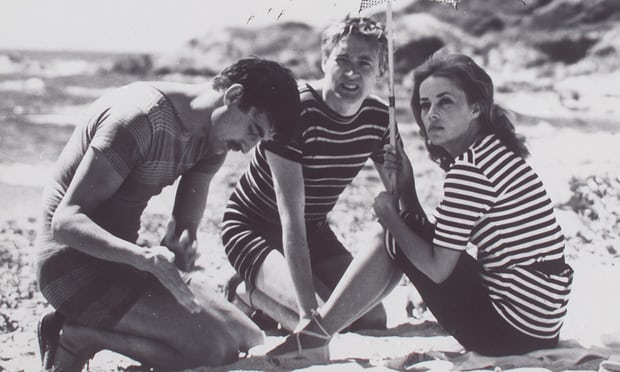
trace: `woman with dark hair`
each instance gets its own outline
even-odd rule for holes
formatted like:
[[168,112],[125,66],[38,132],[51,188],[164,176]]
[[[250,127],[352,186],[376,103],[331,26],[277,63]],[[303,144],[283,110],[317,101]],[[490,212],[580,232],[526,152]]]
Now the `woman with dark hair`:
[[[377,247],[362,258],[357,256],[329,299],[308,324],[268,354],[281,363],[292,358],[306,357],[314,361],[324,361],[328,358],[327,345],[332,335],[385,297],[404,273],[409,278],[441,325],[467,349],[486,355],[505,355],[552,347],[557,344],[571,287],[573,271],[564,261],[564,237],[554,215],[553,206],[538,176],[523,159],[528,153],[522,138],[515,134],[514,127],[505,112],[493,101],[493,84],[488,74],[466,55],[441,53],[434,56],[415,71],[411,106],[431,156],[445,170],[444,197],[434,213],[435,223],[430,223],[422,209],[398,211],[398,198],[412,197],[413,189],[400,189],[398,197],[384,191],[375,199],[374,210],[385,230],[385,236],[377,240]],[[400,146],[386,150],[386,166],[402,179],[413,178],[412,167],[399,165],[406,155]],[[476,248],[476,258],[469,254],[469,248]]]
[[477,103],[480,110],[480,116],[478,120],[483,129],[497,135],[508,148],[516,154],[524,158],[528,156],[529,152],[525,144],[525,138],[515,133],[514,127],[506,111],[494,102],[493,94],[493,83],[488,74],[467,56],[459,54],[441,54],[445,52],[439,52],[426,63],[417,68],[414,73],[414,87],[410,103],[413,113],[422,135],[426,140],[426,145],[432,159],[438,162],[446,172],[453,160],[447,149],[436,143],[432,143],[424,124],[422,111],[424,103],[420,101],[420,84],[427,78],[432,76],[448,78],[460,87],[468,98]]

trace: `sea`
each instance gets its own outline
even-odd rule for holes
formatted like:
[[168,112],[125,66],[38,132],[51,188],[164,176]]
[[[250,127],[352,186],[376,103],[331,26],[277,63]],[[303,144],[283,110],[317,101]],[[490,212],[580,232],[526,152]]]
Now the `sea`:
[[133,57],[131,53],[110,53],[82,51],[14,50],[0,50],[0,208],[2,216],[17,217],[37,207],[40,190],[53,163],[78,122],[82,119],[85,108],[97,97],[107,90],[141,78],[114,71],[113,67],[116,61]]

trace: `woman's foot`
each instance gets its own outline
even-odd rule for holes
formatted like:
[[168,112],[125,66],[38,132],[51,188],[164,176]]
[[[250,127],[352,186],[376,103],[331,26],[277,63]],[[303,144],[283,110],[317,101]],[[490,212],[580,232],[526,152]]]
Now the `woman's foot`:
[[299,331],[287,336],[285,340],[266,354],[268,362],[277,366],[285,368],[298,368],[302,365],[319,364],[326,364],[330,361],[329,348],[329,343],[331,339],[331,334],[321,325],[319,315],[313,315],[306,326]]

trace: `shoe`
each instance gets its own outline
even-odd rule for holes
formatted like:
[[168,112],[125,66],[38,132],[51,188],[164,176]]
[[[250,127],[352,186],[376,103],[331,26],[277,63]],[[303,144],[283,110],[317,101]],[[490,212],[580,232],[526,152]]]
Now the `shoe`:
[[[284,341],[273,349],[266,353],[266,361],[271,365],[288,370],[303,368],[304,366],[326,364],[330,363],[329,343],[331,336],[322,325],[318,315],[313,314],[309,320],[306,326],[299,331],[287,336]],[[307,340],[308,338],[318,340],[318,346],[303,347],[302,343],[302,337]],[[308,330],[308,325],[313,322],[315,323],[320,332],[316,332]]]
[[278,330],[279,324],[278,322],[260,310],[255,309],[252,305],[247,303],[237,295],[237,287],[244,281],[236,272],[228,281],[224,289],[224,293],[227,301],[233,304],[254,322],[262,331],[271,331]]
[[232,302],[233,300],[236,296],[236,292],[237,288],[242,281],[243,283],[243,280],[238,273],[234,273],[228,280],[224,288],[224,294],[227,301]]
[[64,320],[61,314],[55,311],[52,311],[42,316],[38,322],[37,331],[40,355],[42,364],[43,370],[53,370],[54,358],[59,345],[60,335]]

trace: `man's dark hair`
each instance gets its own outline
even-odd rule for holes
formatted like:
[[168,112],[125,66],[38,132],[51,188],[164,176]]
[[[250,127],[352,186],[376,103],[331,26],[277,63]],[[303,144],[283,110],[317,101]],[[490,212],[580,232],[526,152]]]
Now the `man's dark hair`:
[[213,87],[217,91],[225,90],[233,84],[238,83],[244,87],[244,92],[239,107],[244,110],[254,107],[265,112],[271,121],[276,137],[280,140],[289,140],[296,132],[298,125],[301,107],[297,85],[294,75],[289,69],[275,62],[255,57],[241,59],[224,69],[214,78]]

